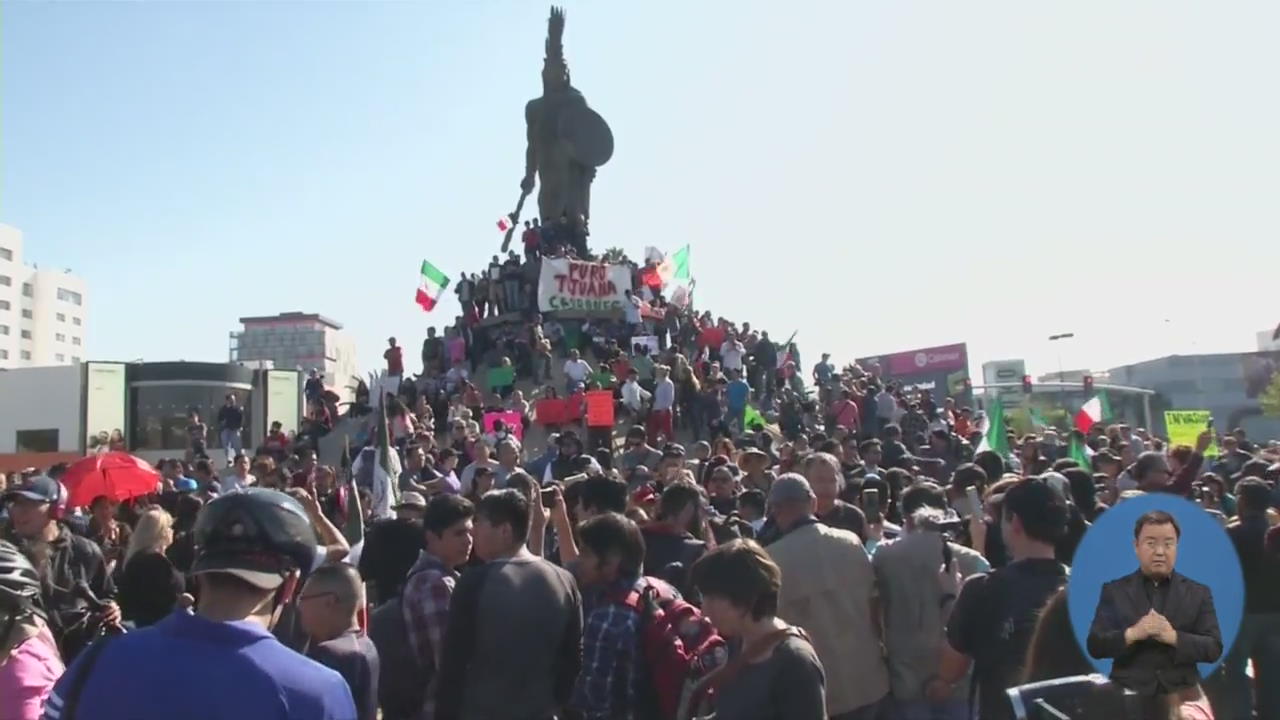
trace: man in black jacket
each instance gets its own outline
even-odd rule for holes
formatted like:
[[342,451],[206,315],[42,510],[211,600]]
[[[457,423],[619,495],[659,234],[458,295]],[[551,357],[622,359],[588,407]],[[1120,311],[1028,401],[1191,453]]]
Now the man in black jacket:
[[1142,515],[1135,524],[1135,549],[1140,565],[1139,571],[1105,584],[1087,640],[1088,652],[1096,658],[1114,658],[1111,675],[1113,681],[1142,695],[1165,695],[1196,686],[1200,680],[1196,663],[1216,661],[1223,651],[1223,646],[1210,588],[1174,572],[1180,528],[1175,518],[1167,512],[1156,510]]
[[[45,581],[43,603],[64,657],[68,662],[92,638],[93,630],[100,625],[107,626],[119,624],[121,612],[114,601],[115,589],[100,548],[93,541],[72,533],[60,519],[67,510],[67,491],[59,482],[46,476],[33,476],[19,486],[10,488],[4,497],[10,516],[9,535],[33,560]],[[90,594],[104,605],[99,610],[91,600]]]

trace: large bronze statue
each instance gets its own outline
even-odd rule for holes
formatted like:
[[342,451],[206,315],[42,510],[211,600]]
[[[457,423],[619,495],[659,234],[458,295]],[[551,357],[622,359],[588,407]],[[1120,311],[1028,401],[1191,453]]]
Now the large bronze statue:
[[543,94],[526,104],[527,145],[524,177],[521,182],[521,197],[511,220],[517,221],[525,199],[538,184],[538,211],[543,224],[556,223],[565,217],[570,225],[584,225],[589,218],[590,188],[598,167],[606,163],[613,153],[613,137],[607,123],[587,105],[585,98],[571,83],[562,43],[565,21],[563,9],[552,7],[549,19],[544,64],[542,72]]

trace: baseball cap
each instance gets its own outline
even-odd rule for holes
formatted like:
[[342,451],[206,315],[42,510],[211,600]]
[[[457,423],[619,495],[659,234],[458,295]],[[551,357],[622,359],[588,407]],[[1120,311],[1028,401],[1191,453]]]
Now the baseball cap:
[[174,484],[176,491],[184,493],[191,492],[195,492],[198,488],[198,484],[196,480],[188,477],[180,477]]
[[664,445],[662,452],[664,458],[682,458],[686,456],[686,452],[684,447],[677,443],[668,443]]
[[37,475],[28,478],[16,487],[12,487],[5,492],[5,498],[9,499],[16,496],[44,503],[56,503],[63,494],[59,483],[46,475]]
[[812,500],[815,496],[810,485],[804,477],[795,473],[786,473],[776,479],[770,488],[768,498],[769,504],[774,505],[792,502]]
[[414,491],[407,491],[402,493],[400,502],[392,509],[411,508],[425,509],[427,504],[425,499],[422,494]]

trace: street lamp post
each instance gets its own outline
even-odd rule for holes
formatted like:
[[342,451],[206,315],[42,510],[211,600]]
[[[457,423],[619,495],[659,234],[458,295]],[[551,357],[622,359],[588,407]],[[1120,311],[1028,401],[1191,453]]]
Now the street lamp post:
[[[1065,370],[1062,370],[1062,352],[1060,349],[1057,353],[1057,382],[1066,383]],[[1075,336],[1075,333],[1058,333],[1048,336],[1048,341],[1053,342],[1061,340],[1069,340]],[[1062,392],[1061,386],[1058,392]]]

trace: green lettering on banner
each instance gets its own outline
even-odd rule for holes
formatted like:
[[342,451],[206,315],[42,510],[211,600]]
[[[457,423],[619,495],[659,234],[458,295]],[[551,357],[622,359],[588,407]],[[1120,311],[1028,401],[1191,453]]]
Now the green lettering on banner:
[[[1187,445],[1194,448],[1200,435],[1207,427],[1208,422],[1212,415],[1208,410],[1196,410],[1194,411],[1165,411],[1164,415],[1168,437],[1171,448],[1180,445]],[[1215,457],[1220,453],[1215,439],[1214,443],[1205,452],[1205,457]]]

